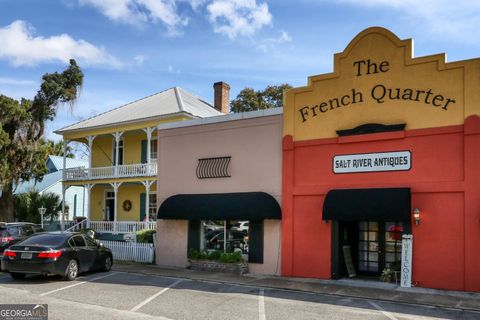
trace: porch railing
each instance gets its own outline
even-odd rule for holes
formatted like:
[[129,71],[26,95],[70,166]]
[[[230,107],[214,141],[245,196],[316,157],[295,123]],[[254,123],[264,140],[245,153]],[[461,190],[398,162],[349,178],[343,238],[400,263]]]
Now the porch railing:
[[65,169],[63,172],[63,181],[74,181],[94,179],[106,179],[115,178],[132,177],[155,176],[157,173],[157,162],[152,162],[149,164],[144,163],[138,164],[131,164],[115,166],[101,167],[87,168],[81,167]]
[[115,233],[132,233],[136,231],[145,230],[156,230],[156,221],[143,222],[137,221],[119,221],[115,222],[111,221],[88,221],[88,227],[98,232]]
[[66,226],[65,231],[67,232],[71,231],[69,232],[77,231],[84,228],[87,228],[89,222],[88,219],[85,219],[78,222],[70,227],[67,228]]
[[101,243],[111,250],[113,255],[114,260],[133,261],[138,262],[149,263],[153,263],[154,261],[155,245],[151,243],[124,242],[120,241],[110,241],[102,240]]

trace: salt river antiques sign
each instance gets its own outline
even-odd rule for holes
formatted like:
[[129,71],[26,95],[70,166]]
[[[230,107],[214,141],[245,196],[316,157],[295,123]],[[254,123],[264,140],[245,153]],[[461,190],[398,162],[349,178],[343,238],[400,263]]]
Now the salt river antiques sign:
[[[354,88],[338,96],[329,98],[312,105],[307,105],[303,106],[298,110],[303,123],[312,118],[319,116],[329,111],[365,102],[368,100],[378,104],[382,104],[391,101],[405,101],[414,102],[445,111],[450,109],[456,101],[437,92],[430,88],[419,88],[397,87],[380,83],[372,86],[368,93]],[[368,75],[372,75],[386,73],[390,70],[390,62],[386,60],[377,62],[366,59],[353,62],[353,69],[355,77],[362,77]]]
[[410,151],[399,151],[395,152],[368,153],[364,154],[340,155],[333,157],[333,173],[348,173],[371,172],[396,171],[407,171],[411,169],[411,155]]
[[412,265],[412,241],[413,235],[402,235],[402,249],[401,268],[400,273],[401,271],[401,287],[411,287]]

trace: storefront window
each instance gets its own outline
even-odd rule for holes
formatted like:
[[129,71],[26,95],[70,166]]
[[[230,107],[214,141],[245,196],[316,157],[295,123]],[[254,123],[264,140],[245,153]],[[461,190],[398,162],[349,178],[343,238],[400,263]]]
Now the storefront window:
[[212,251],[216,250],[226,252],[232,252],[239,251],[248,256],[248,254],[249,221],[225,220],[207,220],[201,222],[201,241],[200,246],[202,250]]

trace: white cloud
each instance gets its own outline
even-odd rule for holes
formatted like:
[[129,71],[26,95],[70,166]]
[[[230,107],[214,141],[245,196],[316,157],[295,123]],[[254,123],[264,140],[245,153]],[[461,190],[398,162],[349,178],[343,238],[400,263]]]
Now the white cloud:
[[272,16],[266,2],[259,3],[255,0],[77,0],[80,5],[93,7],[110,20],[122,23],[140,26],[149,23],[155,24],[160,23],[166,27],[169,35],[178,35],[182,33],[182,28],[188,25],[190,19],[180,12],[180,3],[187,3],[193,10],[195,15],[203,12],[200,8],[206,6],[209,21],[213,26],[215,32],[223,34],[233,39],[239,36],[252,36],[256,32],[265,26],[270,25],[272,21]]
[[207,7],[210,22],[213,26],[215,32],[227,35],[229,38],[233,39],[240,35],[241,36],[250,36],[263,27],[272,24],[272,16],[266,3],[261,3],[257,4],[256,0],[213,0]]
[[145,55],[139,54],[134,57],[134,60],[137,64],[142,65],[145,61],[148,58]]
[[[171,34],[175,34],[179,33],[179,28],[188,24],[188,19],[182,17],[177,13],[176,0],[79,0],[80,4],[94,7],[97,10],[111,20],[128,24],[139,25],[146,23],[163,23]],[[200,0],[190,0],[192,7],[200,5],[203,2]]]
[[257,49],[263,52],[266,52],[270,50],[275,50],[277,46],[278,45],[287,43],[292,42],[292,38],[291,37],[286,31],[280,29],[279,33],[280,33],[278,37],[274,38],[267,38],[257,44]]
[[33,66],[45,62],[52,62],[56,61],[65,62],[72,58],[76,59],[81,65],[102,65],[120,69],[122,65],[117,59],[106,52],[104,48],[99,48],[84,40],[76,40],[65,34],[57,35],[46,38],[40,36],[34,37],[35,29],[24,21],[17,20],[11,24],[0,29],[0,59],[8,60],[13,66]]
[[136,0],[137,4],[144,6],[147,12],[147,15],[150,20],[154,22],[162,22],[166,25],[170,32],[176,32],[177,28],[181,26],[186,26],[188,23],[188,19],[181,18],[176,11],[175,1],[163,0]]
[[13,85],[29,86],[38,84],[37,83],[37,81],[29,80],[21,80],[17,79],[0,77],[0,84]]
[[80,5],[86,5],[91,6],[95,8],[111,20],[123,22],[123,23],[136,24],[147,21],[146,15],[139,11],[136,6],[134,1],[128,0],[79,0]]
[[446,37],[470,43],[479,43],[478,29],[480,31],[480,1],[462,0],[457,0],[453,1],[449,0],[365,0],[361,1],[353,0],[335,0],[339,3],[346,3],[358,6],[362,6],[381,9],[385,7],[389,7],[400,13],[400,17],[406,18],[412,25],[419,26],[425,31]]

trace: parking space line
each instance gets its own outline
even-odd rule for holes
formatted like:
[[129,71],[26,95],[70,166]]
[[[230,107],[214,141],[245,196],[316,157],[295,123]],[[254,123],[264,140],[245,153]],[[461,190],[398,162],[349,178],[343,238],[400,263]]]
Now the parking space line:
[[384,315],[390,319],[393,320],[400,320],[394,316],[390,313],[385,310],[380,306],[374,302],[369,300],[367,300],[370,305],[371,305],[379,311]]
[[264,289],[259,289],[259,320],[266,320],[265,306],[264,295]]
[[57,289],[53,290],[40,294],[40,296],[44,296],[60,291],[67,289],[84,284],[88,282],[94,281],[108,277],[118,274],[118,272],[114,272],[106,275],[94,278],[84,281],[80,282],[70,285]]
[[154,299],[167,291],[171,288],[175,286],[181,282],[185,280],[182,279],[180,279],[176,281],[150,297],[146,299],[131,309],[129,310],[133,312],[134,312],[138,310],[142,307],[150,302]]

